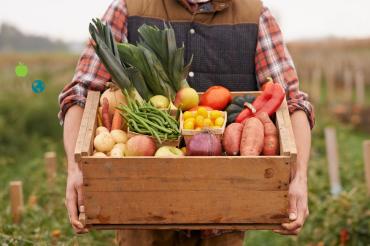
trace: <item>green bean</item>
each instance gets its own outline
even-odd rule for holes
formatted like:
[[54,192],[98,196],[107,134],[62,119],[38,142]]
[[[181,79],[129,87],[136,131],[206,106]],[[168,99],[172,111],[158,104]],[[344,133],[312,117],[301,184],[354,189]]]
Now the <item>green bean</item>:
[[[139,116],[131,112],[131,116],[137,120],[143,122],[141,123],[145,123],[145,125],[151,125],[151,126],[163,131],[164,132],[171,133],[171,131],[150,121],[141,117],[142,116]],[[149,129],[151,127],[147,126],[145,126]]]

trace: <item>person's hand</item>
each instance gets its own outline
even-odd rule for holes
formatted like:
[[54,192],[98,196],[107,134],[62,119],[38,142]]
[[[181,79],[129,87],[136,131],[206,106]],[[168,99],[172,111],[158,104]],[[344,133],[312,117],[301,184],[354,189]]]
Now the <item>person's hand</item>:
[[282,224],[283,230],[277,230],[274,232],[284,235],[298,235],[302,228],[309,214],[308,205],[307,180],[307,177],[302,177],[296,176],[291,182],[289,188],[289,218],[291,222]]
[[[69,219],[72,226],[74,230],[77,234],[87,233],[88,231],[78,219],[79,212],[78,208],[82,205],[82,191],[81,191],[83,180],[81,171],[77,168],[75,170],[71,171],[68,172],[67,184],[66,189],[66,197],[65,204],[68,211]],[[77,163],[75,166],[77,167]]]

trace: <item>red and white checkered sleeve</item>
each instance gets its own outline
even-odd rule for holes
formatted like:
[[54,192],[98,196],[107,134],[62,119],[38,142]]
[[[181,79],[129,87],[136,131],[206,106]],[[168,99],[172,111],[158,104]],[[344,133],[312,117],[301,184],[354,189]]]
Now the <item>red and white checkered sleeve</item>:
[[[105,83],[111,79],[110,75],[102,64],[93,47],[91,41],[89,41],[80,58],[77,65],[74,76],[71,82],[65,86],[59,96],[60,110],[58,116],[61,124],[63,124],[64,118],[66,113],[71,106],[76,105],[83,107],[85,106],[86,99],[88,90],[95,90],[104,91]],[[110,5],[104,15],[102,20],[110,25],[114,36],[117,42],[121,42],[126,41],[127,33],[127,9],[125,0],[114,0]]]
[[292,58],[283,39],[282,33],[275,19],[272,15],[268,8],[264,7],[263,11],[260,17],[259,26],[259,30],[255,61],[256,65],[256,70],[257,80],[260,86],[267,82],[267,78],[270,77],[276,82],[282,84],[285,89],[290,113],[292,113],[298,110],[303,110],[306,114],[310,123],[311,128],[313,128],[315,121],[314,110],[312,105],[308,100],[308,95],[300,90],[298,77]]

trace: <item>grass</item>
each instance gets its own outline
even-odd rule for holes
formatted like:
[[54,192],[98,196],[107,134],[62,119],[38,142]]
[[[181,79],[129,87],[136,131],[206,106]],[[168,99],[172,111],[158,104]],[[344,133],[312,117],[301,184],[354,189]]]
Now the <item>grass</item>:
[[[57,96],[65,84],[71,79],[78,57],[66,54],[1,54],[0,59],[0,84],[2,89],[0,93],[0,229],[0,241],[9,245],[109,245],[114,243],[114,232],[94,231],[86,235],[76,236],[71,229],[64,204],[64,192],[66,179],[62,143],[62,129],[58,123],[57,117],[58,107]],[[339,123],[321,106],[317,111],[317,125],[314,130],[312,157],[309,173],[310,209],[311,214],[301,235],[293,238],[277,235],[270,232],[249,232],[246,245],[314,245],[322,242],[326,245],[339,245],[339,232],[344,228],[350,232],[350,243],[354,245],[369,245],[370,217],[370,201],[365,197],[366,189],[364,183],[362,151],[362,141],[370,138],[370,136],[358,131],[350,126]],[[332,198],[330,194],[323,130],[327,125],[337,128],[340,158],[340,167],[343,192],[338,198]],[[8,188],[9,182],[15,180],[22,180],[26,205],[22,222],[19,226],[11,223]],[[43,160],[43,154],[48,151],[56,151],[58,156],[58,175],[54,186],[49,186],[46,182],[46,177]],[[25,79],[16,78],[13,71],[19,61],[29,65],[30,75]],[[31,82],[36,79],[43,79],[47,86],[45,92],[36,96],[31,90]],[[28,200],[33,196],[37,196],[37,203]]]

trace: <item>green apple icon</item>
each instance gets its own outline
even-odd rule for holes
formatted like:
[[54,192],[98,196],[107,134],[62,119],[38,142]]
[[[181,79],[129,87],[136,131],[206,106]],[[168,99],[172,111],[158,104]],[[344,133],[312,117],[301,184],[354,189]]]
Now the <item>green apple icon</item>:
[[20,63],[16,66],[15,71],[17,77],[22,77],[22,78],[27,76],[28,72],[28,67],[24,64],[20,62],[18,62]]

